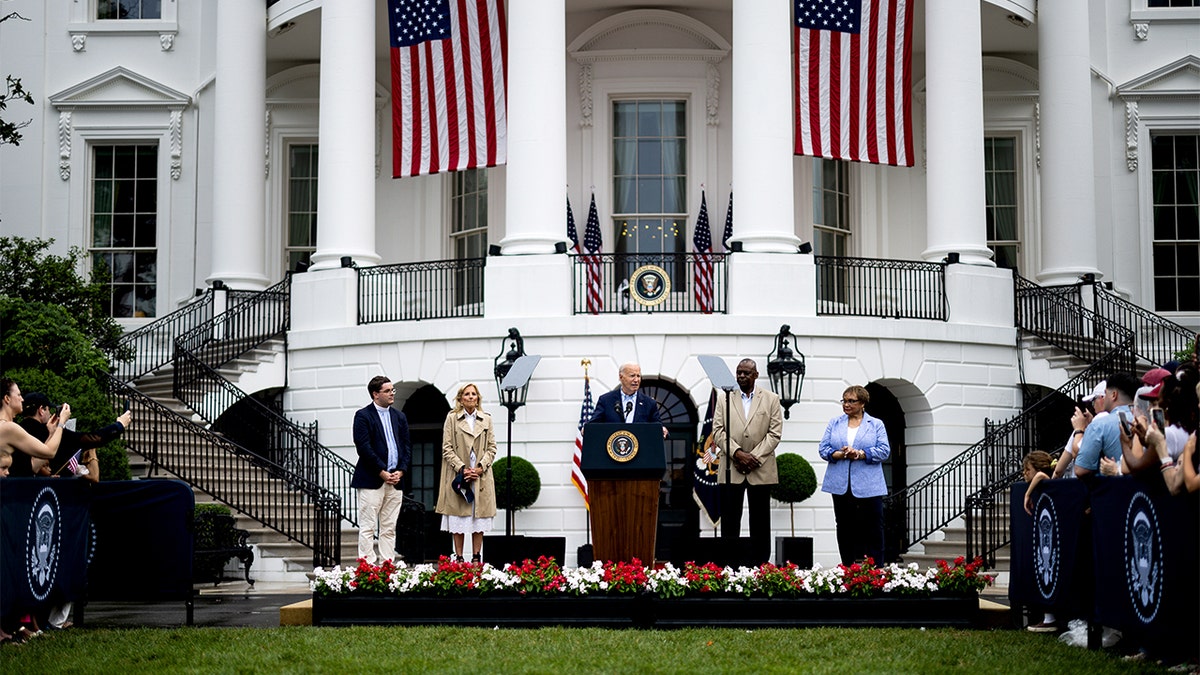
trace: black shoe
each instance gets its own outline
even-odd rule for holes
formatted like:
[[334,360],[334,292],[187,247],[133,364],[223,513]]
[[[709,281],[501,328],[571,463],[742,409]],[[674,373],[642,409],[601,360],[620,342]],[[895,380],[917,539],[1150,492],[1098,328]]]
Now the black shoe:
[[456,555],[458,556],[455,556],[455,561],[459,563],[461,563],[465,562],[464,558],[460,555]]
[[478,553],[474,553],[471,559],[472,564],[481,564],[481,555]]

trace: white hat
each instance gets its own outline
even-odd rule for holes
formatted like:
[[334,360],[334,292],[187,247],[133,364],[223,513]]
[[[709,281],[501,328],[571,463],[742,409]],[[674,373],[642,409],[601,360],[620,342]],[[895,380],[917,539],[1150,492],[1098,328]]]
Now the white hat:
[[1107,388],[1107,384],[1105,380],[1102,380],[1096,385],[1091,394],[1082,397],[1082,401],[1088,402],[1092,401],[1105,395]]

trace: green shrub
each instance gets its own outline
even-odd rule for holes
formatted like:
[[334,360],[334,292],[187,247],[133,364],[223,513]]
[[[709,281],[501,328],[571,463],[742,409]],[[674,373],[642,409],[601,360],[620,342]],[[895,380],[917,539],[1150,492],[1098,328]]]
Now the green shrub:
[[517,511],[531,506],[537,499],[540,493],[541,484],[539,475],[536,469],[529,461],[519,457],[512,457],[512,497],[510,501],[507,486],[507,474],[508,458],[502,458],[493,463],[492,470],[496,489],[497,501],[497,506],[503,509]]
[[808,461],[800,455],[792,453],[785,453],[776,456],[779,483],[771,487],[770,493],[772,498],[788,504],[791,512],[791,526],[792,536],[795,537],[794,505],[807,499],[813,495],[818,487],[814,470]]

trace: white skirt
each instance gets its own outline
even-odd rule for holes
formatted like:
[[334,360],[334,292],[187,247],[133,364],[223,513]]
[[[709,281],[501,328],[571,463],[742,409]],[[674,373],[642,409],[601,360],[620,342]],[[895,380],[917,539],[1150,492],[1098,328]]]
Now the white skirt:
[[470,534],[478,532],[490,532],[493,528],[494,517],[478,518],[470,516],[457,516],[443,515],[441,523],[441,530],[452,533],[463,534]]

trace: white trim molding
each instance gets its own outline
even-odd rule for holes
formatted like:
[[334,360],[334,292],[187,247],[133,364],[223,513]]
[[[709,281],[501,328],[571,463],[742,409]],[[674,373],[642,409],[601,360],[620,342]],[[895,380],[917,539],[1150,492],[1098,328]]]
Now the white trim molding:
[[[1115,87],[1117,97],[1125,103],[1126,168],[1132,172],[1138,169],[1142,132],[1142,120],[1146,115],[1146,106],[1153,106],[1161,110],[1178,108],[1182,112],[1191,111],[1192,118],[1200,101],[1200,56],[1191,54]],[[1162,117],[1163,112],[1156,112],[1151,116]]]

